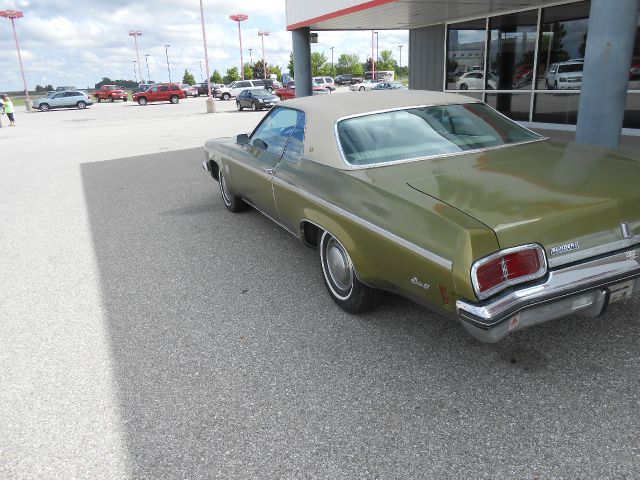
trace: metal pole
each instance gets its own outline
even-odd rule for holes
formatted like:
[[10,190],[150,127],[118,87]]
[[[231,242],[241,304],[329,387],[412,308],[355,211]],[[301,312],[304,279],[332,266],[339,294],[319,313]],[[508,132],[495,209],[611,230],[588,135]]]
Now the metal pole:
[[243,59],[242,42],[240,20],[238,20],[238,31],[239,35],[240,53],[240,57],[241,63],[240,62],[241,73],[241,77],[243,81],[244,79],[244,68]]
[[375,68],[374,49],[374,32],[372,29],[371,46],[371,53],[372,67],[372,71],[371,80],[373,81],[375,77]]
[[141,72],[141,63],[140,63],[138,47],[137,40],[138,35],[142,33],[140,32],[133,32],[134,42],[136,50],[136,54],[138,63],[138,72],[140,76],[140,83],[145,83]]
[[333,75],[334,63],[334,47],[330,47],[331,53],[331,59],[332,73]]
[[204,83],[202,67],[202,61],[199,62],[199,63],[201,74],[201,83]]
[[262,52],[263,68],[263,78],[266,79],[267,77],[266,67],[264,49],[264,35],[260,35],[261,37]]
[[250,48],[249,47],[250,59],[250,64],[253,69],[252,51],[254,49]]
[[138,83],[138,79],[136,69],[136,62],[134,59],[133,64],[134,78],[136,83]]
[[30,106],[30,102],[27,85],[22,62],[20,50],[14,20],[15,20],[12,16],[10,19],[12,24],[13,32],[16,45],[19,61],[25,94],[25,103],[29,112],[31,110]]
[[402,45],[399,45],[399,67],[401,70],[402,66]]
[[313,92],[312,87],[311,52],[310,41],[310,27],[302,27],[292,31],[292,38],[293,56],[295,83],[295,92],[297,97],[311,96]]
[[169,78],[169,83],[172,83],[171,79],[170,66],[168,54],[168,47],[170,47],[170,45],[169,44],[165,44],[165,49],[167,65]]
[[209,69],[208,56],[208,52],[204,18],[203,1],[201,0],[200,1],[201,23],[202,27],[203,41],[205,57],[205,65],[207,77],[207,94],[208,94],[206,102],[207,106],[207,113],[211,113],[215,112],[215,100],[212,96],[210,76]]
[[147,70],[148,76],[148,80],[150,83],[150,74],[148,60],[149,54],[145,54],[145,58]]
[[615,2],[608,0],[591,0],[588,32],[579,105],[576,135],[576,143],[597,145],[610,148],[618,148],[624,119],[629,79],[629,67],[631,63],[637,27],[637,20],[640,7],[640,0],[619,0]]

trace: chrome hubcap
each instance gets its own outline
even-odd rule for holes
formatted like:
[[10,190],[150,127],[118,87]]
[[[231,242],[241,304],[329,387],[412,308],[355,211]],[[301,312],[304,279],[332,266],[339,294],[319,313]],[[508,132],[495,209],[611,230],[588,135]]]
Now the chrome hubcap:
[[223,198],[224,202],[228,205],[230,204],[230,199],[227,193],[226,181],[222,173],[220,171],[220,183],[221,191]]
[[349,290],[352,285],[352,273],[351,262],[346,252],[340,244],[332,237],[327,243],[326,252],[326,259],[327,269],[333,283],[341,290]]

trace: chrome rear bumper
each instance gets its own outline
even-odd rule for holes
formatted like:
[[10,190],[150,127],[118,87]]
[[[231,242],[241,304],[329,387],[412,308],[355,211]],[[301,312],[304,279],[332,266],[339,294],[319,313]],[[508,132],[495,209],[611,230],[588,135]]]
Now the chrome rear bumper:
[[481,341],[493,343],[498,341],[513,331],[520,330],[544,322],[572,315],[592,317],[601,314],[608,304],[640,293],[640,248],[636,247],[561,268],[549,271],[546,277],[535,283],[524,287],[511,289],[498,296],[483,302],[473,303],[462,300],[456,302],[457,314],[466,330]]

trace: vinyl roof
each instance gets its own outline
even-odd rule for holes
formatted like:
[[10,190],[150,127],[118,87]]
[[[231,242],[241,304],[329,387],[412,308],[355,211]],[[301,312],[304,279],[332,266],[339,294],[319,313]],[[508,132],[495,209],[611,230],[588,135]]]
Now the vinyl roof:
[[306,115],[306,123],[304,153],[306,157],[318,162],[337,168],[348,168],[341,158],[335,135],[335,126],[337,121],[343,117],[396,109],[432,105],[460,104],[465,103],[479,103],[479,100],[457,94],[418,90],[400,90],[396,91],[374,91],[335,93],[298,98],[281,102],[279,106],[298,109],[304,111]]

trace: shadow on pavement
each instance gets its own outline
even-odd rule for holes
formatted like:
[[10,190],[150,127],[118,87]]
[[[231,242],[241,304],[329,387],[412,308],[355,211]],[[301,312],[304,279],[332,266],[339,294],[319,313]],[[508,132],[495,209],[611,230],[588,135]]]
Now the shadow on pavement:
[[609,476],[611,464],[621,476],[638,472],[638,374],[638,302],[617,306],[598,320],[567,319],[517,334],[496,345],[480,345],[455,324],[391,294],[377,312],[357,318],[344,313],[331,302],[322,283],[315,252],[254,211],[234,215],[224,210],[216,184],[201,169],[202,149],[188,150],[83,164],[81,170],[101,285],[104,312],[121,409],[122,423],[135,478],[394,478],[508,476]]

